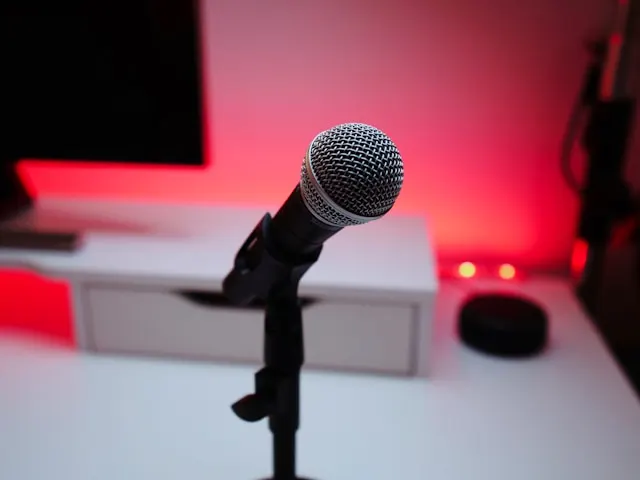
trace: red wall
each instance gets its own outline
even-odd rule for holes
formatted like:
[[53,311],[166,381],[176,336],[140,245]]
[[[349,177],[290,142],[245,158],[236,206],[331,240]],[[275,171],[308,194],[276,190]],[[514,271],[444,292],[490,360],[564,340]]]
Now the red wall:
[[[454,0],[325,0],[321,2],[273,0],[204,0],[205,49],[211,167],[204,171],[193,171],[25,162],[22,171],[38,194],[50,194],[207,202],[279,204],[298,180],[300,161],[309,142],[318,131],[349,120],[374,124],[387,132],[397,143],[406,161],[406,183],[395,210],[428,216],[441,259],[496,259],[539,268],[561,268],[568,263],[577,203],[562,183],[558,167],[558,148],[564,125],[586,60],[580,44],[588,32],[601,25],[610,2],[606,0],[539,0],[534,2]],[[15,312],[33,309],[22,296],[14,296]],[[12,291],[17,292],[27,280],[21,278]],[[37,292],[52,288],[38,282]],[[6,298],[0,306],[4,313],[8,307]]]

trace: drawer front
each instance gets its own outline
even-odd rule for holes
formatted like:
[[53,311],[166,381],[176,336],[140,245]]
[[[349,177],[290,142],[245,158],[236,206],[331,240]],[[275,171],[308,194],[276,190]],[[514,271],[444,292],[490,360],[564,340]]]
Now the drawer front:
[[[239,308],[225,305],[219,302],[203,303],[184,296],[177,292],[94,286],[88,289],[89,332],[98,351],[148,354],[163,356],[257,363],[262,363],[263,311],[258,308]],[[415,313],[413,305],[365,304],[319,300],[304,307],[305,348],[306,366],[329,369],[371,371],[410,375],[412,363],[412,340]]]

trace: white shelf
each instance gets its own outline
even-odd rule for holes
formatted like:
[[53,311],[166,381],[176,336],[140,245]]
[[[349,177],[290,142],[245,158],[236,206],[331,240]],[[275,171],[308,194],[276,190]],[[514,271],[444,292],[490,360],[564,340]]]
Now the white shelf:
[[[32,213],[13,223],[19,225],[58,230],[79,230],[85,232],[85,246],[74,255],[0,250],[0,262],[25,266],[64,278],[79,278],[116,279],[126,276],[128,280],[156,284],[174,284],[177,278],[187,286],[195,287],[221,287],[220,283],[231,267],[236,251],[267,210],[251,208],[134,203],[78,199],[46,198],[40,200]],[[345,290],[360,291],[364,294],[414,296],[437,288],[434,260],[424,222],[421,218],[390,215],[375,222],[345,229],[326,243],[321,259],[305,276],[302,283],[302,293],[338,295]]]

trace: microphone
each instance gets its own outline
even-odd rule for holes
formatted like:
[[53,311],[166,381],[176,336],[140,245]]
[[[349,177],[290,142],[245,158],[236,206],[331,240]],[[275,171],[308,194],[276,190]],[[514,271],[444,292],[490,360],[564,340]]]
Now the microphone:
[[269,230],[265,236],[266,247],[273,256],[287,262],[300,262],[318,250],[326,240],[347,226],[363,224],[381,217],[392,208],[400,192],[404,177],[403,161],[397,147],[388,136],[375,127],[360,123],[347,123],[332,128],[317,135],[310,144],[301,167],[301,179],[288,198],[272,219]]
[[403,161],[396,146],[386,134],[374,127],[358,123],[347,123],[332,128],[317,135],[310,144],[302,165],[300,182],[274,216],[266,214],[242,245],[236,256],[233,269],[223,281],[223,293],[235,305],[247,304],[256,299],[267,299],[273,288],[280,289],[285,278],[294,285],[312,264],[318,260],[324,242],[346,226],[363,224],[381,217],[391,209],[400,192],[404,177]]
[[234,305],[246,305],[255,300],[265,300],[264,343],[263,353],[265,366],[254,375],[255,393],[247,395],[232,405],[233,412],[244,421],[255,422],[269,416],[269,427],[273,435],[273,479],[294,479],[296,463],[295,435],[299,425],[300,371],[304,361],[302,306],[298,293],[299,280],[318,259],[324,242],[346,226],[363,224],[381,217],[392,208],[400,192],[404,177],[403,162],[397,148],[387,135],[372,126],[356,123],[349,123],[334,127],[317,135],[310,144],[302,165],[300,182],[273,218],[266,213],[236,254],[233,268],[223,281],[223,293]]

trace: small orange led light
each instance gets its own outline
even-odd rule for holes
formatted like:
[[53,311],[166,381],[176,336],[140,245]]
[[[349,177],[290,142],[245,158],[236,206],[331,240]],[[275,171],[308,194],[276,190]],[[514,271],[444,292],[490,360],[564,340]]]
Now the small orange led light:
[[516,275],[516,271],[515,267],[509,264],[504,264],[499,267],[498,275],[504,280],[510,280],[514,279]]
[[472,278],[474,277],[476,273],[476,269],[475,265],[471,262],[464,262],[459,265],[458,269],[458,273],[461,277],[466,278]]

